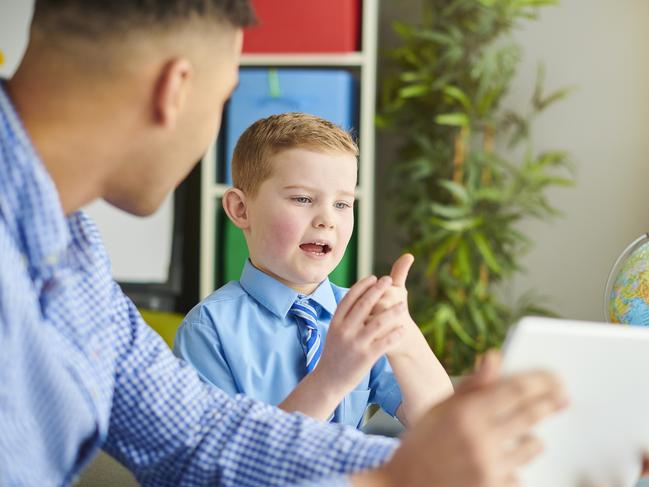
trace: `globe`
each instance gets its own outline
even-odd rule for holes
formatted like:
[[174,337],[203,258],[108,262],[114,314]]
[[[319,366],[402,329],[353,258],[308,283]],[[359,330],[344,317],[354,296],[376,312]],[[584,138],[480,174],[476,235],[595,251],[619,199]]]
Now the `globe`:
[[644,326],[649,326],[649,233],[639,237],[627,247],[617,259],[608,277],[604,299],[604,311],[608,322]]

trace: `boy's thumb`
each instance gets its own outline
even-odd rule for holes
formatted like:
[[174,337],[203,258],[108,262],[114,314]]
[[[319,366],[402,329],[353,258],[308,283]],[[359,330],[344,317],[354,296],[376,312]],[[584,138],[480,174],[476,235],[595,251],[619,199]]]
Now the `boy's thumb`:
[[392,278],[394,286],[405,287],[406,280],[410,269],[414,261],[414,255],[407,253],[399,257],[395,262],[392,267],[390,275]]

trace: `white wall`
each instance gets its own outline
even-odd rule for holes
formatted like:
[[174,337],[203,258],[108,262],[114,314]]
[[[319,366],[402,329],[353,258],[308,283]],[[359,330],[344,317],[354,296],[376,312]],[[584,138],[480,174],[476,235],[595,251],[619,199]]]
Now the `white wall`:
[[524,230],[536,241],[536,248],[523,260],[529,272],[515,281],[514,292],[519,293],[531,286],[548,296],[557,311],[565,317],[598,320],[603,319],[602,304],[606,276],[617,255],[635,237],[649,230],[649,45],[649,2],[645,0],[562,0],[560,7],[544,8],[540,21],[529,23],[517,36],[524,49],[524,59],[508,104],[522,107],[529,95],[538,61],[544,60],[547,68],[547,84],[549,88],[578,84],[579,89],[567,99],[550,108],[539,120],[535,128],[535,142],[538,149],[564,148],[571,152],[577,164],[577,187],[551,191],[552,201],[565,213],[564,218],[548,224],[528,223]]
[[[527,222],[523,229],[535,242],[535,248],[522,261],[529,271],[515,280],[508,291],[512,298],[531,288],[549,297],[549,305],[566,318],[603,320],[602,303],[606,277],[618,253],[638,235],[649,230],[649,105],[649,0],[562,0],[560,6],[543,8],[540,20],[524,23],[516,35],[524,50],[524,57],[506,105],[519,109],[525,108],[533,89],[538,62],[544,61],[546,66],[546,83],[549,90],[571,85],[580,87],[568,99],[553,106],[538,120],[533,130],[536,149],[565,149],[571,153],[577,165],[577,185],[571,188],[551,190],[550,200],[565,213],[563,218],[547,223]],[[391,262],[399,253],[398,237],[399,228],[380,216],[389,213],[389,202],[379,197],[377,203],[376,272],[388,272]],[[395,19],[416,24],[421,0],[385,1],[381,2],[380,31],[380,49],[384,51],[399,43],[390,26]],[[377,138],[377,196],[388,190],[389,164],[397,157],[398,139],[387,133]]]

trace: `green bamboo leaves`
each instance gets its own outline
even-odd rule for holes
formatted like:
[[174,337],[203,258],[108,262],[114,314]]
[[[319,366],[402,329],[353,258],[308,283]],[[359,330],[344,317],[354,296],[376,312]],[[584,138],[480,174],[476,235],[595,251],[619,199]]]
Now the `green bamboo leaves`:
[[415,254],[416,262],[409,281],[413,314],[433,349],[451,373],[460,373],[472,366],[475,355],[500,344],[508,327],[516,317],[527,312],[546,313],[538,296],[528,293],[518,305],[506,306],[495,289],[520,271],[520,258],[532,244],[518,229],[524,218],[549,218],[559,214],[547,197],[549,187],[572,185],[573,181],[568,154],[560,150],[534,152],[530,139],[534,119],[539,113],[568,95],[572,89],[563,89],[545,94],[545,69],[539,68],[528,112],[522,115],[505,109],[500,105],[511,84],[521,57],[521,49],[510,37],[511,30],[524,21],[535,18],[539,7],[557,4],[552,0],[425,0],[419,25],[397,23],[394,28],[403,42],[390,52],[392,73],[384,79],[377,124],[399,134],[403,141],[398,162],[393,167],[395,217],[407,249]]

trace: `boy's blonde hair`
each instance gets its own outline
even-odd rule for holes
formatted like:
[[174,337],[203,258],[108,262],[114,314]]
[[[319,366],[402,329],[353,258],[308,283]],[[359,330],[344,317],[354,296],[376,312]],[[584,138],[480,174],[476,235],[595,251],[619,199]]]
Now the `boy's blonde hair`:
[[250,196],[254,196],[262,183],[272,175],[271,157],[281,151],[296,148],[302,148],[322,152],[344,153],[358,157],[358,148],[349,132],[322,118],[299,112],[288,112],[258,120],[245,130],[239,139],[234,150],[232,161],[232,171],[233,185]]

